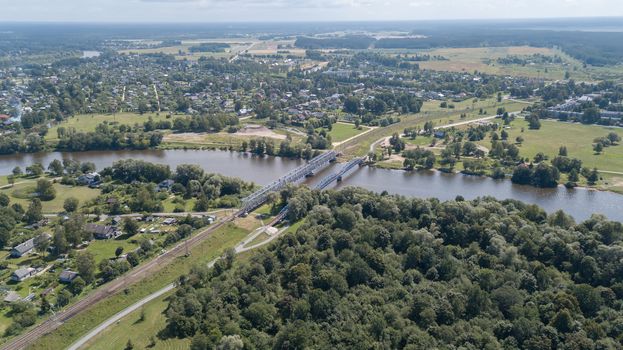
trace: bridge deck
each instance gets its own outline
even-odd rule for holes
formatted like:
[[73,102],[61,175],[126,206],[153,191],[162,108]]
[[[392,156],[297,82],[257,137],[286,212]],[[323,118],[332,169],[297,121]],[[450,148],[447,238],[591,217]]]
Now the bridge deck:
[[317,170],[326,166],[330,162],[336,159],[338,153],[332,150],[315,157],[307,163],[293,170],[259,190],[244,199],[242,205],[242,212],[248,212],[262,205],[266,200],[269,193],[277,191],[283,188],[289,183],[293,183],[304,179],[306,175],[310,174]]

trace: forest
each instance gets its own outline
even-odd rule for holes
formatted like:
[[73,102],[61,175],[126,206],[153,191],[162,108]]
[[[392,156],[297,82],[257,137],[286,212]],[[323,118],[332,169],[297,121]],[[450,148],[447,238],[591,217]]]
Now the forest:
[[350,49],[364,49],[370,46],[380,49],[428,49],[446,47],[461,48],[486,46],[490,47],[503,46],[517,46],[526,45],[538,47],[559,47],[569,55],[587,64],[598,66],[613,65],[621,63],[623,49],[619,44],[623,37],[623,33],[613,32],[565,31],[541,30],[513,29],[502,27],[490,27],[483,25],[464,25],[466,26],[426,27],[414,29],[412,33],[426,37],[414,37],[408,36],[402,37],[377,39],[367,36],[346,36],[338,38],[320,38],[298,37],[296,43],[297,47],[309,49],[327,49],[331,48]]
[[248,259],[238,261],[228,253],[211,268],[200,266],[178,280],[180,287],[170,299],[166,312],[167,325],[158,335],[166,337],[192,338],[192,349],[224,348],[285,349],[422,349],[427,348],[502,349],[617,349],[623,337],[623,273],[621,265],[623,226],[597,215],[580,224],[561,211],[549,215],[538,207],[511,200],[499,201],[487,197],[465,202],[461,197],[445,202],[372,193],[356,188],[325,192],[289,187],[280,196],[290,204],[290,221],[304,220],[296,232],[286,235]]

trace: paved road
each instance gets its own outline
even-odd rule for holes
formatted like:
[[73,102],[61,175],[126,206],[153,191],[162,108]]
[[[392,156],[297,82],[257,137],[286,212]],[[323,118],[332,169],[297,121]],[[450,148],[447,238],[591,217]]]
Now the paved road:
[[170,284],[158,291],[146,297],[138,302],[116,314],[101,324],[76,342],[67,349],[69,350],[76,350],[83,346],[87,342],[105,329],[144,305],[174,289],[176,284]]
[[[470,124],[475,123],[487,121],[495,119],[498,116],[490,116],[486,117],[475,119],[458,122],[434,127],[434,130],[439,130],[451,128]],[[370,152],[374,152],[375,148],[381,143],[382,143],[391,137],[383,137],[370,145]],[[521,113],[520,111],[518,112],[511,112],[508,114],[517,114]]]
[[[174,289],[177,285],[173,284],[169,284],[163,288],[144,298],[116,314],[95,328],[71,345],[67,350],[78,350],[82,347],[89,341],[107,328],[148,303],[156,299]],[[246,247],[246,244],[252,241],[266,230],[266,226],[256,230],[252,235],[241,242],[235,247],[235,251],[237,254],[256,249],[269,243],[282,234],[288,227],[284,227],[276,233],[272,235],[266,240],[252,246]],[[208,267],[212,267],[221,258],[216,258],[208,263]]]
[[128,286],[151,276],[154,272],[171,263],[178,257],[183,256],[186,251],[186,247],[191,248],[197,246],[213,232],[228,222],[233,221],[237,215],[235,214],[227,217],[188,239],[180,243],[166,252],[147,262],[137,267],[126,274],[112,281],[101,286],[77,302],[52,316],[40,324],[31,329],[27,332],[11,340],[3,345],[1,349],[6,350],[16,350],[23,349],[31,345],[39,338],[55,329],[100,301],[123,290]]

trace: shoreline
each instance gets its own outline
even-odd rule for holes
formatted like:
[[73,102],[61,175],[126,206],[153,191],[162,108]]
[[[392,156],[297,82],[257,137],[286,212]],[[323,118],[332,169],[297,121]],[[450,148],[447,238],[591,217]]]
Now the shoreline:
[[[307,161],[303,158],[291,157],[287,157],[276,155],[258,155],[248,151],[244,152],[230,147],[216,147],[196,145],[195,147],[168,145],[170,146],[144,149],[99,150],[79,151],[43,151],[32,153],[27,153],[21,152],[17,153],[0,155],[0,160],[4,157],[34,157],[41,156],[53,153],[66,154],[80,154],[114,152],[122,152],[126,153],[152,151],[150,152],[182,151],[205,152],[231,152],[253,157],[272,157],[293,160]],[[372,168],[384,170],[407,172],[429,171],[462,176],[471,176],[491,179],[496,180],[489,176],[485,175],[467,174],[457,171],[447,172],[437,168],[408,170],[401,166],[379,166],[378,163],[372,163],[366,162],[365,165]],[[619,191],[583,185],[579,185],[570,189],[582,189],[590,191],[607,192],[619,195],[623,195],[623,190]],[[511,181],[508,176],[503,179],[498,179],[504,181]],[[558,184],[558,187],[562,187],[569,190],[564,184]],[[525,186],[539,189],[540,187],[529,185],[522,185]],[[7,188],[11,185],[1,185],[1,188]],[[0,176],[7,176],[12,174],[0,174]],[[338,161],[340,164],[345,162]]]
[[[494,180],[507,181],[511,181],[509,175],[502,179],[495,179],[488,175],[468,174],[458,171],[454,171],[450,172],[441,170],[437,168],[425,169],[418,169],[408,170],[403,167],[395,167],[387,166],[389,167],[379,166],[372,164],[366,163],[366,165],[372,168],[384,170],[406,172],[413,172],[428,171],[432,172],[448,174],[458,176],[464,176],[486,178]],[[519,186],[525,186],[538,189],[546,189],[563,188],[567,190],[581,189],[582,190],[600,192],[607,192],[619,195],[623,195],[623,190],[621,191],[611,190],[602,188],[583,185],[578,185],[571,188],[566,187],[565,184],[560,183],[555,187],[550,187],[546,188],[529,185],[512,184]]]

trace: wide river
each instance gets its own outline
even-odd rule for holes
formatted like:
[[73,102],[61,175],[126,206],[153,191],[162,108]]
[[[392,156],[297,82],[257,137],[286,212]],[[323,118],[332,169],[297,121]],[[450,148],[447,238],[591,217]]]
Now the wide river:
[[[567,189],[562,186],[554,189],[540,189],[528,186],[513,185],[509,180],[495,180],[485,177],[468,176],[430,171],[408,172],[364,167],[350,172],[341,183],[335,185],[336,189],[346,186],[359,186],[377,192],[385,190],[390,193],[424,198],[435,197],[445,200],[454,199],[458,194],[468,199],[484,196],[492,196],[499,199],[515,199],[529,203],[537,204],[550,213],[561,208],[578,220],[584,220],[594,213],[602,213],[612,220],[623,221],[623,195],[583,189]],[[173,169],[180,164],[198,164],[207,171],[240,178],[260,184],[267,184],[276,179],[286,172],[300,166],[305,161],[271,157],[257,157],[236,152],[185,150],[148,150],[144,151],[117,151],[61,153],[57,152],[0,156],[0,174],[9,174],[16,165],[23,169],[35,162],[39,162],[46,166],[54,159],[74,159],[82,162],[87,161],[93,162],[100,169],[111,165],[114,161],[131,158],[168,165]],[[340,164],[333,164],[308,181],[313,184],[323,176],[333,171]]]

